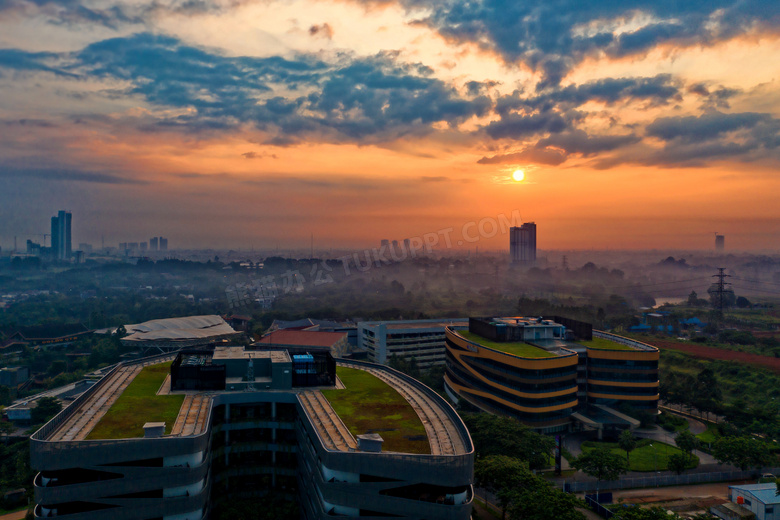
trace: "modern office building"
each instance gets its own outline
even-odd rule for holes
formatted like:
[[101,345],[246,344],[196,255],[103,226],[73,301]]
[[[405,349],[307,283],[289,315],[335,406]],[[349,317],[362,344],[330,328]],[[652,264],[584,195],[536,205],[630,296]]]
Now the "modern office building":
[[159,250],[162,251],[167,251],[168,249],[168,239],[163,237],[159,237]]
[[627,408],[658,411],[658,349],[647,344],[598,331],[592,331],[589,324],[559,317],[492,317],[488,318],[470,318],[468,330],[446,329],[446,360],[445,389],[454,400],[461,399],[486,412],[512,416],[531,427],[545,433],[565,431],[575,428],[597,428],[600,434],[638,425],[638,421],[622,411]]
[[69,260],[72,253],[72,242],[71,231],[72,213],[64,211],[59,211],[57,216],[51,218],[51,233],[52,255],[55,260]]
[[[219,347],[212,351],[189,351],[119,365],[31,437],[31,466],[39,471],[34,480],[36,518],[139,520],[202,520],[227,501],[256,498],[268,494],[297,501],[303,519],[325,519],[333,517],[467,520],[471,513],[474,451],[467,429],[453,408],[433,391],[408,376],[384,366],[353,361],[335,361],[328,354],[292,355],[284,351],[252,351],[239,347]],[[389,391],[416,411],[425,433],[408,439],[391,433],[404,426],[378,406],[365,424],[348,411],[337,412],[333,403],[340,399],[357,404],[372,397],[361,393],[360,380],[389,386]],[[170,370],[161,387],[141,395],[135,378],[145,379],[155,369],[162,378]],[[127,415],[114,407],[125,391],[144,401]],[[167,418],[143,416],[159,408],[149,401],[172,402],[180,403]]]
[[530,264],[536,261],[536,224],[532,222],[523,224],[519,227],[510,227],[510,259],[513,264]]
[[149,241],[149,249],[152,251],[158,251],[159,247],[159,238],[157,237],[152,237]]
[[723,251],[725,248],[725,237],[724,235],[716,234],[715,237],[715,249],[718,251]]
[[393,355],[408,360],[414,359],[418,366],[423,369],[436,365],[445,364],[445,327],[451,327],[455,330],[468,327],[468,319],[462,318],[448,320],[444,319],[393,321],[358,322],[358,344],[359,350],[367,351],[367,359],[372,362],[386,364]]

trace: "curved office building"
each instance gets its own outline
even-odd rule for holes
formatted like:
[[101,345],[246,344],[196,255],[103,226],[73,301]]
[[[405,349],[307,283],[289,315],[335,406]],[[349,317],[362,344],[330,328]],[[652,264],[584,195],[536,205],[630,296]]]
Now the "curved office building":
[[526,343],[521,335],[506,334],[517,328],[520,318],[471,319],[469,331],[457,331],[447,327],[446,332],[446,362],[445,387],[454,398],[462,398],[483,411],[516,417],[522,422],[542,432],[550,433],[568,429],[571,415],[578,403],[577,392],[577,373],[578,357],[575,352],[556,346],[545,348],[537,346],[547,340],[563,339],[566,328],[548,321],[524,321],[525,336],[537,344]]
[[[471,514],[474,450],[467,429],[453,408],[440,396],[411,377],[384,366],[340,359],[337,367],[331,355],[291,355],[286,351],[245,351],[243,347],[218,347],[213,353],[193,352],[164,356],[119,365],[31,437],[31,465],[39,471],[34,481],[36,506],[34,517],[88,520],[203,520],[225,501],[256,498],[270,492],[297,502],[303,519],[325,519],[330,517],[469,520]],[[348,403],[371,398],[361,389],[367,379],[392,394],[401,407],[409,405],[420,420],[419,433],[413,437],[415,449],[403,450],[412,441],[402,437],[393,445],[388,434],[404,426],[377,406],[366,430],[349,411],[338,413],[331,401],[341,395]],[[117,403],[127,392],[134,399],[152,400],[152,406],[136,406],[127,415]],[[143,415],[170,406],[170,422],[144,422]],[[154,369],[163,384],[145,382],[145,391],[133,382],[148,376]]]
[[521,422],[542,433],[552,433],[577,428],[595,428],[605,432],[638,426],[638,421],[620,411],[624,406],[656,412],[658,404],[658,349],[650,345],[612,334],[592,330],[590,324],[564,318],[495,317],[491,318],[469,318],[469,331],[446,328],[446,358],[445,389],[454,400],[461,399],[486,412],[516,417]]
[[617,344],[627,348],[619,349],[587,346],[587,399],[590,404],[615,407],[625,403],[634,408],[648,410],[654,412],[658,409],[659,389],[658,367],[659,353],[657,348],[647,344],[616,335],[598,331],[593,332],[595,339],[606,340],[606,345]]

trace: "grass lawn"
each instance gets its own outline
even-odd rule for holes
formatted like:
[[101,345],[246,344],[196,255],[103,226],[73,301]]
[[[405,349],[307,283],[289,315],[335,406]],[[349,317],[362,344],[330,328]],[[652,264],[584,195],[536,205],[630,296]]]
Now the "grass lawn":
[[87,437],[88,440],[105,439],[135,438],[144,436],[143,425],[147,422],[166,422],[166,434],[170,433],[184,400],[184,395],[155,395],[171,369],[169,362],[144,367],[136,376],[112,406],[101,419]]
[[469,340],[484,346],[490,348],[506,353],[521,357],[532,358],[538,358],[557,357],[547,351],[524,342],[497,342],[489,340],[469,331],[457,331],[460,335]]
[[[646,439],[639,440],[638,446],[630,455],[630,465],[629,469],[632,471],[647,471],[651,472],[656,470],[661,471],[668,470],[668,460],[671,455],[683,452],[679,448],[663,443]],[[617,443],[590,441],[585,441],[582,445],[583,451],[588,451],[600,446],[606,447],[610,448],[612,452],[620,455],[625,458],[627,453],[618,447]],[[698,466],[699,461],[697,457],[693,456],[688,466],[688,470]]]
[[384,439],[383,451],[423,454],[430,454],[430,445],[423,425],[414,409],[395,389],[371,374],[362,370],[342,367],[338,366],[337,373],[346,389],[322,390],[323,394],[350,431],[355,436],[367,433],[378,433]]
[[619,350],[635,350],[630,347],[613,341],[605,338],[593,337],[593,339],[588,341],[577,341],[577,343],[588,347],[596,348],[600,349]]
[[714,443],[720,436],[714,424],[708,423],[704,423],[707,424],[707,429],[705,432],[695,435],[700,442],[704,444]]

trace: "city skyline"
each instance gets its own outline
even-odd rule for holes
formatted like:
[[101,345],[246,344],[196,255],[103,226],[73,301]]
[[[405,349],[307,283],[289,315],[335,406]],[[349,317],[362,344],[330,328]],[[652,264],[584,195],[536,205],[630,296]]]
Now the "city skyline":
[[[352,247],[387,237],[408,237],[518,210],[525,220],[545,223],[539,249],[711,249],[714,230],[729,237],[728,251],[778,249],[780,221],[773,203],[780,184],[780,89],[777,84],[780,6],[770,2],[582,4],[563,0],[532,8],[522,3],[487,0],[467,4],[397,1],[372,2],[300,0],[284,3],[219,2],[206,6],[175,2],[151,7],[121,0],[76,1],[65,4],[16,0],[0,5],[0,245],[9,249],[15,235],[24,240],[47,231],[41,223],[62,206],[79,216],[73,242],[99,243],[103,235],[115,242],[148,235],[148,229],[175,238],[180,248],[308,248],[311,233],[320,247]],[[505,249],[506,236],[480,240],[481,249]]]

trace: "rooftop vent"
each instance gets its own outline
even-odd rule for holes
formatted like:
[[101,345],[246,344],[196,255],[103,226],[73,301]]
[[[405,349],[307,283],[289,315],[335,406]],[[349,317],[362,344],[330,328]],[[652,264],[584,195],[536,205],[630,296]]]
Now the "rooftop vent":
[[363,434],[357,436],[358,446],[359,451],[371,452],[381,452],[382,448],[383,438],[379,434],[375,433],[369,434]]
[[143,425],[144,431],[144,438],[156,438],[164,436],[166,423],[164,422],[148,422]]

